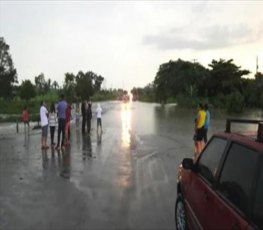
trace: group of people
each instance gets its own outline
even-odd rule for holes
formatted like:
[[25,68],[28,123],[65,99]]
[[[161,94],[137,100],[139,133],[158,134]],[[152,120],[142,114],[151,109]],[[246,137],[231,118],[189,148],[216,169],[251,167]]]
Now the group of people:
[[197,115],[195,119],[195,131],[194,138],[195,144],[194,155],[194,159],[196,160],[202,151],[204,147],[207,142],[207,135],[210,122],[210,113],[209,108],[207,104],[203,105],[201,102],[199,105],[199,109]]
[[[63,95],[62,95],[56,110],[54,102],[52,103],[50,107],[50,111],[47,110],[45,101],[41,101],[40,114],[40,120],[42,132],[41,141],[41,148],[44,149],[48,149],[49,147],[47,143],[48,129],[50,126],[51,145],[57,149],[63,148],[69,144],[70,134],[70,129],[71,109],[71,105],[65,100]],[[57,122],[58,124],[58,133],[57,146],[54,141],[54,136]],[[60,143],[61,133],[62,135],[62,140]]]
[[[48,127],[50,127],[51,145],[57,149],[63,149],[70,144],[70,121],[72,117],[71,114],[71,104],[66,100],[62,94],[60,100],[55,108],[55,103],[52,103],[50,107],[50,111],[47,110],[46,105],[44,101],[41,102],[40,113],[40,119],[42,132],[41,141],[41,149],[48,149],[49,147],[47,143]],[[87,131],[89,135],[91,130],[92,109],[91,111],[92,104],[90,100],[88,103],[86,99],[81,105],[82,121],[82,132],[85,133],[85,127],[87,124]],[[100,128],[101,133],[102,131],[102,126],[101,122],[102,110],[99,103],[96,111],[97,117],[97,132]],[[76,128],[79,129],[80,117],[80,110],[79,105],[80,104],[76,103],[75,114],[76,124]],[[54,136],[57,122],[58,124],[57,143],[54,142]]]

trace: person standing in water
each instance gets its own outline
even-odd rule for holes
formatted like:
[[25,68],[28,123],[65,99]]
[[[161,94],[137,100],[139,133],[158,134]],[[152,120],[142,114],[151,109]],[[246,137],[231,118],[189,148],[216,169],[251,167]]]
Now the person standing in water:
[[80,108],[79,103],[80,102],[76,101],[75,110],[75,117],[76,129],[79,129],[79,125],[80,115]]
[[[64,98],[64,97],[63,93],[61,96],[61,100],[59,102],[57,106],[58,118],[58,140],[57,142],[56,149],[64,148],[65,129],[66,117],[66,113],[67,103]],[[60,146],[60,136],[62,132],[62,141]]]
[[55,106],[53,102],[50,107],[49,120],[50,133],[51,137],[51,143],[52,147],[55,145],[54,140],[55,129],[57,121],[57,113],[56,115]]
[[48,128],[48,110],[46,109],[46,105],[44,101],[41,101],[40,114],[41,127],[42,131],[41,144],[42,146],[41,147],[42,149],[46,149],[50,147],[47,144]]
[[86,119],[87,115],[86,117],[87,105],[87,101],[85,100],[84,99],[81,105],[82,122],[82,133],[85,133]]
[[25,106],[22,112],[22,120],[24,124],[24,129],[26,132],[26,124],[29,129],[29,113],[27,107],[28,106]]
[[97,106],[96,112],[97,122],[97,133],[99,129],[99,126],[102,133],[102,109],[99,103]]
[[207,136],[208,130],[210,123],[210,113],[209,109],[208,104],[205,104],[205,109],[206,115],[204,127],[204,142],[206,145],[207,141]]
[[195,159],[197,159],[199,155],[202,151],[204,147],[204,128],[206,116],[206,113],[204,109],[204,105],[200,103],[199,106],[199,110],[197,116],[196,123],[195,121],[196,138],[197,151],[195,157]]
[[66,113],[66,117],[65,130],[65,141],[64,145],[66,146],[70,144],[70,128],[71,112],[71,106],[69,102],[70,101],[67,101],[68,105],[67,103]]
[[91,110],[92,105],[90,101],[88,104],[87,115],[86,113],[87,119],[87,129],[89,135],[91,130],[91,126],[92,112],[92,108]]

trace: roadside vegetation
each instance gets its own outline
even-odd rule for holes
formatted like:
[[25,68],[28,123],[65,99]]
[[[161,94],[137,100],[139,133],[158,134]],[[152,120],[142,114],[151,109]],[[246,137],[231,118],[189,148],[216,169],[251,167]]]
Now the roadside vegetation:
[[171,61],[161,64],[153,82],[142,88],[133,88],[132,91],[138,100],[163,103],[174,102],[183,107],[196,107],[199,102],[203,102],[213,105],[214,108],[224,109],[228,112],[240,113],[246,108],[259,108],[263,109],[263,75],[261,72],[257,72],[253,78],[248,78],[247,75],[251,72],[242,69],[234,63],[232,59],[228,60],[212,60],[211,64],[209,64],[209,69],[196,62],[190,62],[179,59],[176,61]]
[[[246,108],[259,108],[263,109],[263,73],[257,72],[253,78],[247,78],[249,71],[243,69],[235,64],[232,59],[228,60],[213,60],[207,69],[198,62],[190,62],[179,59],[161,64],[157,73],[153,81],[143,88],[133,88],[131,92],[133,95],[133,99],[146,102],[171,103],[177,103],[179,106],[196,108],[197,104],[200,102],[211,104],[215,108],[226,110],[228,112],[241,112]],[[20,120],[21,113],[24,106],[27,106],[31,117],[31,121],[37,121],[39,118],[39,111],[40,103],[43,99],[48,105],[59,100],[59,95],[63,93],[70,103],[80,102],[84,100],[101,101],[121,99],[125,92],[123,89],[102,89],[102,85],[104,77],[92,71],[83,72],[82,69],[76,73],[65,73],[63,85],[59,85],[55,78],[46,78],[43,72],[34,77],[34,82],[28,79],[22,81],[20,85],[18,83],[18,77],[9,50],[9,46],[5,41],[3,37],[0,38],[0,121],[13,121]]]
[[65,73],[64,83],[61,87],[56,80],[46,79],[44,72],[34,77],[34,82],[32,83],[30,79],[23,80],[20,86],[18,83],[16,70],[13,64],[12,58],[9,52],[9,45],[6,44],[4,38],[0,36],[0,116],[0,121],[20,121],[23,108],[27,106],[30,113],[31,121],[38,121],[39,117],[39,110],[41,101],[44,100],[48,107],[52,102],[56,103],[59,99],[60,95],[64,94],[66,99],[71,103],[82,102],[83,100],[100,101],[115,100],[121,96],[125,91],[121,89],[110,89],[106,90],[101,88],[104,77],[91,71],[84,72],[80,70],[77,74],[69,73]]

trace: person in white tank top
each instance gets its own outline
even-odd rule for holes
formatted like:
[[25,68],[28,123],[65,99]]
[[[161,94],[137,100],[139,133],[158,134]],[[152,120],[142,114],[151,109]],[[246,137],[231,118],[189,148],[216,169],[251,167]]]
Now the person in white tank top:
[[101,123],[102,115],[102,109],[100,105],[99,103],[97,106],[96,112],[97,122],[97,133],[100,127],[101,133],[102,131],[102,121]]

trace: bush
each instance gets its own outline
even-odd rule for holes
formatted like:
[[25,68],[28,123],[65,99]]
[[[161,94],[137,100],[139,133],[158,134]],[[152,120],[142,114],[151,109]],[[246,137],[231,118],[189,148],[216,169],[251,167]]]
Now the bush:
[[226,108],[227,112],[234,113],[238,113],[243,112],[244,106],[244,97],[240,94],[241,93],[237,91],[232,93],[227,96],[226,97]]
[[190,96],[184,96],[186,95],[179,94],[176,98],[176,100],[177,104],[181,107],[193,107],[194,105],[193,98],[188,97]]
[[178,96],[177,94],[176,100],[177,104],[181,107],[190,108],[196,108],[200,102],[202,102],[206,101],[206,99],[197,97],[191,97],[188,95],[179,94]]
[[20,99],[19,97],[15,98],[14,99],[9,101],[2,99],[0,99],[0,102],[1,114],[21,114],[24,107],[25,106],[27,106],[30,114],[39,114],[40,104],[43,99],[46,102],[48,109],[51,103],[52,102],[56,102],[58,101],[58,97],[56,93],[50,93],[42,96],[40,96],[35,97],[32,99],[27,101],[25,100]]

